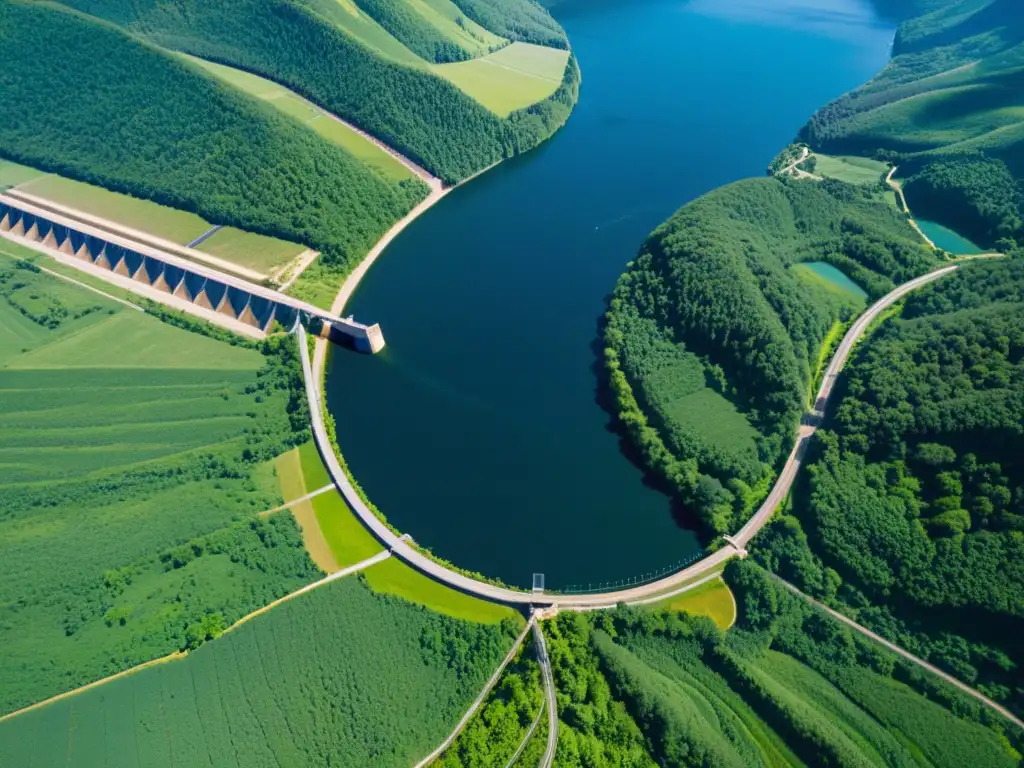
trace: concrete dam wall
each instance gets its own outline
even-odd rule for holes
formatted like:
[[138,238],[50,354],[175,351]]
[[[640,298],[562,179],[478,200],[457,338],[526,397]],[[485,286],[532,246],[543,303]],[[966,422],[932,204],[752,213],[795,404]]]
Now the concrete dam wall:
[[365,353],[376,353],[384,347],[384,339],[378,324],[369,326],[342,318],[273,290],[87,224],[5,195],[0,195],[0,235],[83,268],[95,268],[132,284],[144,295],[215,321],[218,315],[228,321],[228,327],[262,337],[276,322],[288,330],[301,323],[323,337]]

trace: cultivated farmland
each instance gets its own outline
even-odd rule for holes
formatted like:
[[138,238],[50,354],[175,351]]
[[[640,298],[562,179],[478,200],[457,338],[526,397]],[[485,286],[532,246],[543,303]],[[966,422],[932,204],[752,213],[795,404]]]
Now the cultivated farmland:
[[[315,579],[320,574],[306,554],[290,513],[259,520],[258,513],[282,502],[270,459],[307,437],[304,413],[286,414],[292,383],[288,339],[271,339],[259,349],[234,346],[164,324],[153,317],[43,273],[28,263],[0,254],[0,484],[0,637],[4,650],[0,662],[0,712],[6,712],[206,639],[240,616]],[[2,241],[1,253],[19,255],[25,250]]]
[[447,79],[496,114],[503,117],[551,96],[560,87],[569,56],[569,51],[520,42],[516,42],[490,55],[464,62],[432,66],[432,70]]
[[430,751],[451,729],[511,644],[513,625],[485,626],[441,617],[395,598],[374,595],[354,577],[333,582],[256,618],[180,660],[158,665],[0,724],[0,765],[97,767],[111,765],[195,768],[326,765],[406,767]]

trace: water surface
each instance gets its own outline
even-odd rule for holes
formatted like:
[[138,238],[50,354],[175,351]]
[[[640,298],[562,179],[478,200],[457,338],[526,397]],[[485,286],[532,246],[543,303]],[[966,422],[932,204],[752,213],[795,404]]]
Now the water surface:
[[399,236],[364,281],[348,308],[364,321],[380,321],[389,347],[381,355],[332,354],[327,385],[329,407],[336,418],[340,445],[358,481],[393,524],[454,563],[527,586],[533,572],[545,572],[549,588],[638,577],[669,567],[700,550],[697,537],[627,457],[596,399],[595,340],[608,292],[647,234],[678,207],[715,187],[743,177],[759,175],[817,107],[872,76],[887,60],[893,29],[877,21],[861,0],[627,0],[589,0],[557,7],[584,72],[580,103],[566,128],[538,150],[501,166],[455,192]]
[[940,249],[954,255],[964,255],[979,254],[984,251],[972,242],[951,229],[935,222],[921,219],[915,219],[922,232]]
[[826,262],[805,262],[800,265],[813,272],[842,290],[865,300],[869,294],[858,284],[838,268]]

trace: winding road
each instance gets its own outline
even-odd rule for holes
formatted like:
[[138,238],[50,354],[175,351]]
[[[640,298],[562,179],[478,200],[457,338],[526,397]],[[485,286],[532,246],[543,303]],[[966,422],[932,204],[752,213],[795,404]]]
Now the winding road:
[[800,427],[794,447],[768,497],[746,524],[733,537],[726,537],[727,545],[694,564],[670,576],[647,584],[620,590],[582,595],[526,592],[498,586],[465,575],[432,559],[415,548],[405,537],[390,529],[366,504],[341,466],[326,431],[320,384],[322,377],[327,342],[319,339],[315,367],[311,363],[306,333],[300,325],[297,332],[314,438],[332,480],[350,507],[377,539],[401,559],[420,572],[459,591],[489,600],[512,605],[531,605],[552,606],[564,610],[610,607],[622,602],[637,601],[669,591],[718,569],[733,556],[745,556],[747,545],[768,521],[790,490],[802,464],[809,441],[819,425],[838,377],[854,347],[874,320],[909,293],[958,269],[958,265],[949,265],[914,279],[898,287],[874,304],[857,320],[844,337],[827,368],[811,414]]

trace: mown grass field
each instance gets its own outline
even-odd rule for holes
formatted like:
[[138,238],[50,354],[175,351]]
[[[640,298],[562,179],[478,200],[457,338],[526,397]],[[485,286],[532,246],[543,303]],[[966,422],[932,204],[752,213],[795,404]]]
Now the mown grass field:
[[270,458],[288,427],[285,392],[259,390],[257,377],[267,364],[260,352],[190,333],[0,255],[0,499],[0,641],[6,649],[0,660],[0,712],[6,712],[180,648],[190,622],[215,613],[225,623],[312,580],[318,574],[303,550],[291,517],[259,522],[257,513],[282,503]]
[[820,154],[814,154],[816,165],[814,173],[821,176],[838,179],[845,182],[854,184],[875,185],[880,183],[884,175],[888,173],[889,166],[884,163],[866,158],[847,156],[832,156]]
[[0,189],[16,186],[45,175],[46,173],[33,168],[15,163],[11,161],[0,159]]
[[[327,115],[320,109],[290,90],[271,81],[244,71],[196,58],[186,57],[191,61],[216,78],[268,103],[277,109],[301,122],[324,138],[348,151],[368,166],[377,170],[387,179],[398,180],[411,178],[412,174],[407,168],[389,154],[345,125]],[[208,240],[202,249],[207,251],[212,244]]]
[[305,247],[297,244],[228,227],[219,230],[196,247],[203,252],[264,273],[269,273],[275,268],[286,264],[304,251]]
[[736,603],[729,588],[721,578],[717,578],[672,598],[668,598],[656,607],[677,611],[682,611],[692,615],[710,617],[720,629],[725,630],[732,626],[736,619]]
[[184,245],[208,231],[212,226],[198,215],[108,190],[101,187],[50,174],[20,185],[20,190],[65,206],[99,217]]
[[432,71],[447,79],[496,114],[503,117],[551,96],[560,86],[569,55],[568,51],[516,42],[492,54],[465,62],[431,66]]
[[355,578],[344,578],[273,609],[179,660],[157,665],[0,724],[0,765],[9,766],[98,768],[105,766],[248,768],[259,766],[349,765],[406,768],[430,751],[447,734],[507,650],[512,640],[510,628],[467,623],[436,615],[394,598],[375,596]]
[[397,558],[393,557],[363,572],[363,577],[374,591],[397,596],[450,617],[487,624],[496,624],[508,620],[521,624],[521,615],[512,608],[466,595],[431,579],[413,569]]
[[[56,203],[184,246],[210,230],[213,226],[198,215],[108,190],[97,186],[50,174],[31,179],[19,185],[17,189]],[[225,226],[204,242],[197,249],[236,264],[259,271],[268,271],[273,267],[286,263],[304,250],[304,246]]]

